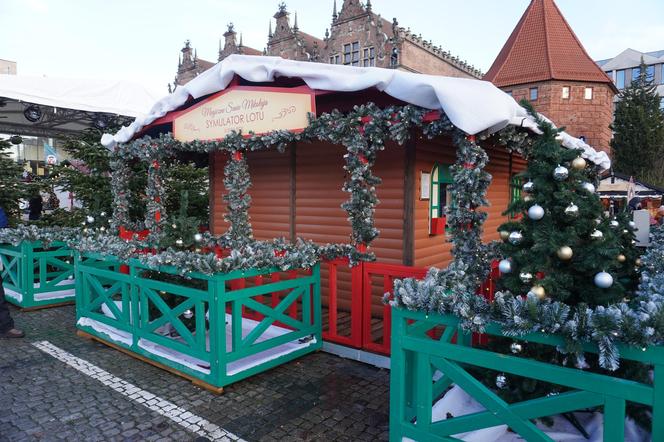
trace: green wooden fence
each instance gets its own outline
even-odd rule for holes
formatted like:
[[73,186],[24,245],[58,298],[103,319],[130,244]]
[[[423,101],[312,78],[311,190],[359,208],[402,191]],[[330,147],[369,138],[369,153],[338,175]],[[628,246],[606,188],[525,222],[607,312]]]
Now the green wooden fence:
[[75,297],[74,267],[72,251],[63,243],[58,242],[52,243],[46,248],[39,242],[24,241],[19,245],[0,244],[0,259],[3,269],[1,273],[7,301],[23,308],[35,308],[59,304],[72,301]]
[[222,387],[317,350],[322,347],[320,273],[318,265],[309,271],[289,272],[288,276],[276,269],[239,271],[216,275],[188,274],[186,279],[178,276],[175,268],[161,267],[158,275],[133,259],[125,264],[114,259],[92,254],[76,257],[77,286],[76,291],[77,327],[86,333],[176,370],[184,375],[198,379],[214,387]]
[[[593,407],[602,407],[604,412],[604,441],[624,441],[625,404],[629,401],[650,406],[653,410],[652,441],[664,441],[664,347],[639,348],[620,346],[621,358],[654,365],[654,381],[652,385],[545,363],[515,356],[495,353],[471,346],[470,336],[460,331],[458,319],[450,315],[430,315],[393,308],[392,313],[392,350],[390,392],[390,440],[396,442],[407,436],[418,441],[452,441],[456,434],[505,424],[528,441],[552,441],[530,420]],[[565,387],[569,390],[559,394],[516,403],[508,404],[466,371],[468,365],[536,379]],[[453,382],[485,407],[486,411],[432,422],[432,406]],[[553,346],[564,345],[563,339],[558,336],[532,332],[522,340]],[[502,336],[500,325],[492,324],[486,329],[489,335]],[[440,326],[445,327],[438,340],[426,332]],[[584,346],[584,351],[597,353],[596,347],[589,344]]]

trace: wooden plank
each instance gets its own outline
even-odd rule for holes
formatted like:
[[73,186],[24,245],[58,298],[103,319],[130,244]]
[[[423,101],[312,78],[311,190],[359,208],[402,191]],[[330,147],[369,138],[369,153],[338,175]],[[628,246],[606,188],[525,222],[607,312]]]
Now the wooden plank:
[[224,387],[217,387],[185,373],[138,354],[130,350],[113,343],[109,342],[90,334],[80,330],[77,330],[76,334],[80,337],[96,341],[128,355],[136,359],[154,366],[175,375],[186,379],[190,381],[195,385],[212,393],[218,395],[224,392]]
[[403,206],[403,231],[402,235],[403,241],[402,245],[403,251],[403,264],[410,266],[414,265],[415,241],[414,236],[415,200],[415,162],[416,144],[415,137],[411,136],[410,140],[404,145],[404,162],[405,166],[404,175]]
[[70,299],[70,300],[59,302],[33,306],[29,307],[19,307],[20,312],[28,312],[40,310],[49,308],[60,307],[68,305],[72,305],[76,303],[74,299]]

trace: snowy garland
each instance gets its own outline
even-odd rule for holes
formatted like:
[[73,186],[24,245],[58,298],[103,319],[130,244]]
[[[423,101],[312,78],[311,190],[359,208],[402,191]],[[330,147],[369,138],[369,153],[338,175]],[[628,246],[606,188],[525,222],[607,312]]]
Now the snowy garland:
[[[112,156],[110,161],[110,165],[113,172],[111,175],[111,190],[113,198],[113,216],[110,224],[112,229],[116,230],[120,227],[132,228],[137,226],[132,226],[129,215],[129,207],[131,196],[131,192],[128,183],[131,177],[131,170],[127,162],[120,158]],[[142,230],[142,228],[135,228],[135,230]]]
[[35,225],[19,225],[15,228],[4,228],[0,229],[0,244],[9,244],[13,246],[18,246],[23,242],[41,242],[44,247],[49,247],[50,243],[61,242],[69,243],[80,235],[81,230],[77,228],[65,227],[39,227]]
[[531,294],[525,297],[514,295],[508,292],[497,292],[493,303],[489,303],[484,297],[476,295],[476,287],[468,284],[468,267],[453,263],[445,270],[431,269],[423,280],[407,279],[395,280],[394,287],[395,296],[391,303],[394,307],[440,314],[453,314],[461,320],[460,325],[464,330],[482,333],[490,322],[500,323],[504,336],[521,337],[534,332],[539,332],[563,336],[567,346],[558,350],[576,355],[580,366],[584,365],[582,342],[595,343],[599,351],[599,361],[602,368],[615,371],[619,366],[620,358],[617,343],[642,348],[664,344],[664,229],[660,228],[653,233],[653,244],[642,259],[644,268],[640,288],[635,299],[604,307],[589,308],[584,306],[571,307],[561,302],[538,298]]
[[[237,246],[233,249],[227,249],[224,238],[216,238],[207,234],[201,242],[202,249],[197,252],[169,249],[157,252],[151,248],[151,242],[134,240],[126,241],[114,236],[106,235],[92,235],[79,238],[68,245],[84,254],[88,253],[99,254],[117,259],[123,263],[131,259],[136,259],[147,267],[157,270],[163,266],[175,267],[179,274],[199,273],[209,275],[220,272],[224,273],[237,270],[277,268],[282,271],[300,269],[309,269],[322,260],[332,260],[346,257],[351,265],[355,265],[361,261],[371,259],[371,256],[358,252],[352,245],[342,245],[328,244],[321,246],[309,241],[298,238],[294,244],[281,238],[271,241],[249,241]],[[213,252],[204,252],[203,249],[213,249],[216,245],[228,251],[228,256],[221,256]]]
[[227,162],[224,169],[224,183],[227,193],[222,197],[227,204],[224,216],[224,220],[229,223],[229,227],[224,236],[228,243],[233,249],[240,248],[253,240],[253,234],[250,222],[249,211],[251,202],[251,198],[248,192],[251,185],[251,181],[248,169],[246,158],[241,152],[232,152],[230,161]]

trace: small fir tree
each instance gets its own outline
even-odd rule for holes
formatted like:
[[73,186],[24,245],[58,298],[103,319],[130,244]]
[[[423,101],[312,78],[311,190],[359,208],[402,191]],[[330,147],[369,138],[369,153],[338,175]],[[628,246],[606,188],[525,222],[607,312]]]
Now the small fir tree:
[[664,185],[664,113],[661,108],[661,97],[657,94],[656,87],[652,78],[648,78],[646,66],[642,58],[640,68],[640,75],[627,87],[621,91],[616,105],[614,122],[612,126],[614,137],[611,143],[614,159],[614,169],[629,176],[633,176],[650,183],[657,185]]
[[[500,288],[522,296],[532,292],[542,298],[563,302],[571,306],[604,306],[619,302],[630,296],[638,278],[635,269],[639,253],[634,244],[634,230],[625,212],[606,219],[599,197],[595,192],[598,179],[596,172],[580,156],[580,151],[563,148],[556,139],[559,130],[539,119],[542,132],[528,153],[528,168],[522,175],[524,186],[523,198],[511,204],[506,213],[521,213],[521,219],[500,225],[499,230],[504,241],[498,248],[505,260],[500,263],[505,271],[499,281]],[[602,373],[595,355],[581,362],[548,346],[517,341],[507,338],[497,338],[490,341],[489,348],[493,351],[560,365],[574,365]],[[484,371],[482,375],[488,385],[497,386],[501,396],[509,402],[521,401],[560,392],[559,387],[533,379]],[[616,375],[643,381],[647,377],[647,367],[625,361]],[[630,414],[644,423],[643,409],[629,407]],[[568,417],[577,425],[573,417]]]
[[11,158],[8,151],[12,144],[6,140],[0,140],[0,205],[4,210],[11,225],[15,225],[20,219],[20,214],[19,201],[23,198],[27,198],[27,189],[26,184],[22,182],[22,178],[23,167]]

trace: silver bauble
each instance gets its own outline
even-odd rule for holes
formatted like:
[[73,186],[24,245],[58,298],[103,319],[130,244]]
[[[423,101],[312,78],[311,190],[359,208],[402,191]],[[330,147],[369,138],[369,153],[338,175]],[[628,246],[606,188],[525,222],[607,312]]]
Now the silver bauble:
[[595,186],[592,183],[588,182],[583,182],[581,185],[581,187],[589,193],[594,194],[596,190]]
[[104,211],[103,210],[100,214],[101,217],[105,217],[106,216],[106,212]]
[[578,216],[579,212],[579,208],[574,203],[570,203],[566,208],[564,212],[566,216],[574,217]]
[[595,229],[590,235],[590,238],[594,240],[599,240],[603,238],[603,232],[599,230]]
[[512,353],[516,354],[521,353],[522,349],[523,349],[521,344],[517,342],[513,342],[510,346],[510,349]]
[[569,170],[566,167],[559,165],[554,169],[553,175],[554,179],[558,181],[562,181],[568,178],[569,174]]
[[195,234],[194,235],[194,239],[197,243],[198,242],[202,241],[203,237],[202,234],[198,233],[197,233]]
[[601,288],[608,288],[612,286],[613,282],[613,277],[608,273],[603,271],[598,273],[594,276],[594,281],[595,285]]
[[628,226],[632,229],[636,229],[636,225],[634,221],[629,221]]
[[496,386],[501,389],[502,389],[506,388],[507,384],[507,379],[505,375],[506,374],[501,373],[496,376]]
[[513,245],[517,245],[521,243],[523,239],[523,236],[521,232],[517,231],[512,231],[514,232],[511,232],[508,238],[509,242]]
[[177,227],[177,225],[175,224],[173,224],[170,226],[174,229],[178,228]]
[[182,239],[178,239],[175,241],[176,245],[181,246],[183,245],[183,241]]
[[617,220],[613,219],[614,220],[611,220],[609,224],[611,228],[615,228],[614,229],[619,227],[619,222]]
[[529,284],[532,280],[533,279],[533,275],[531,273],[525,272],[521,272],[519,275],[520,280],[525,284]]
[[533,182],[531,181],[527,181],[522,187],[523,192],[528,193],[533,193],[535,186]]
[[191,319],[193,317],[193,313],[192,310],[188,309],[183,312],[183,317],[187,319]]
[[543,218],[545,213],[543,208],[539,205],[535,204],[528,209],[528,215],[530,219],[535,220],[539,220]]
[[512,270],[512,262],[508,259],[504,259],[499,262],[499,268],[500,272],[506,274],[511,272]]
[[95,220],[96,219],[92,216],[87,215],[89,216],[86,217],[86,221],[89,223],[93,223]]

